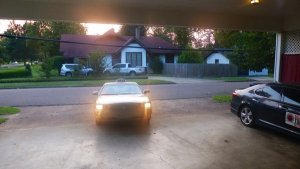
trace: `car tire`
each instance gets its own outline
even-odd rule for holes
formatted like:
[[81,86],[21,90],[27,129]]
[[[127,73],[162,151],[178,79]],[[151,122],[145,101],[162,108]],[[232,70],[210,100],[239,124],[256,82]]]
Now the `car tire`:
[[136,72],[132,71],[128,74],[131,76],[135,76],[136,74]]
[[245,105],[241,107],[239,111],[239,116],[241,121],[244,126],[249,127],[254,127],[255,125],[255,115],[251,109],[248,105]]
[[72,73],[70,72],[68,72],[64,75],[67,77],[72,77]]

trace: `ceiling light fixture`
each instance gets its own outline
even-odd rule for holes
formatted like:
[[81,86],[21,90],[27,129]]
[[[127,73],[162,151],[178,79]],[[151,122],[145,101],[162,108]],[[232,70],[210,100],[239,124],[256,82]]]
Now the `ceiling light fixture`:
[[260,0],[250,0],[251,4],[256,4],[260,3]]

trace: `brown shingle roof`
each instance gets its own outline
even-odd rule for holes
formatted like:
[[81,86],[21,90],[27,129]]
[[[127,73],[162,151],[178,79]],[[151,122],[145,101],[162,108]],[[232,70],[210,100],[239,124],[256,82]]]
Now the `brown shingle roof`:
[[61,36],[61,41],[76,42],[80,43],[97,44],[97,45],[78,44],[61,42],[60,46],[60,50],[63,54],[63,56],[68,57],[86,57],[92,52],[103,52],[107,54],[116,54],[121,51],[121,49],[127,45],[132,42],[136,42],[138,43],[147,50],[147,52],[158,54],[174,53],[178,53],[180,51],[174,50],[148,49],[147,48],[159,48],[176,49],[172,44],[158,37],[142,37],[138,40],[131,36],[122,36],[118,34],[109,31],[102,36],[96,35],[70,35],[66,34]]

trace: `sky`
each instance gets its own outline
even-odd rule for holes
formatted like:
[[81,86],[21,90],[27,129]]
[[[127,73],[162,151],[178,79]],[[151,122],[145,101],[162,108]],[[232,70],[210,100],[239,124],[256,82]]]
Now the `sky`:
[[[112,28],[117,32],[120,30],[121,26],[122,25],[112,24],[107,24],[89,23],[82,23],[83,26],[87,28],[87,35],[101,35],[107,31]],[[7,30],[9,23],[13,20],[8,20],[0,19],[0,33],[5,33],[3,32]],[[23,20],[16,20],[14,21],[18,24],[23,24],[26,22]]]

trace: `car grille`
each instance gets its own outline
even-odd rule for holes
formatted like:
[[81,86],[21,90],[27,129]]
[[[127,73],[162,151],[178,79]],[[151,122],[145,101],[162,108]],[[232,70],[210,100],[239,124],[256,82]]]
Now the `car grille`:
[[142,103],[119,103],[121,104],[116,104],[104,105],[103,110],[103,116],[108,117],[143,117],[145,109],[144,108],[144,104]]

